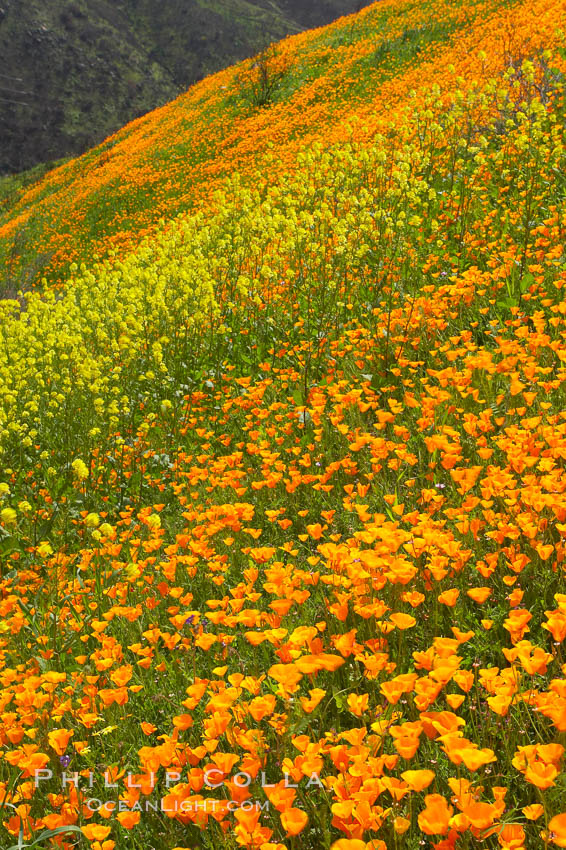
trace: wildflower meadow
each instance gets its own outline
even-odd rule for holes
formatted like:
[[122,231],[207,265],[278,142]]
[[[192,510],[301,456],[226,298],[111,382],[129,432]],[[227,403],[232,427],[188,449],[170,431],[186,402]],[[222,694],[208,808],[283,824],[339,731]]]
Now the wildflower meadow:
[[259,57],[203,80],[175,102],[134,122],[97,149],[59,167],[0,206],[0,257],[5,271],[0,316],[0,847],[117,850],[452,850],[566,848],[566,300],[566,5],[563,0],[382,0],[330,26],[287,39]]

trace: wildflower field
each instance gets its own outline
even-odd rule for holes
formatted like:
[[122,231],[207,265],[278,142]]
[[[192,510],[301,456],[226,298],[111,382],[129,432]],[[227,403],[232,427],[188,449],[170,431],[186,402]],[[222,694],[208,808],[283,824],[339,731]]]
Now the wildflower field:
[[106,143],[1,201],[0,248],[5,295],[0,305],[0,846],[150,850],[385,850],[566,848],[566,248],[566,3],[562,0],[383,0],[328,27],[285,40],[259,57],[202,81],[173,103],[134,122]]

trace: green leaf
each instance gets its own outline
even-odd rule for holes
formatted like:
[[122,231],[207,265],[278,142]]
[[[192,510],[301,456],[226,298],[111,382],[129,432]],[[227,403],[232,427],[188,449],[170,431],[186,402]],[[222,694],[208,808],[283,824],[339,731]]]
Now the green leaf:
[[28,848],[37,847],[40,843],[59,834],[72,832],[82,834],[81,829],[73,825],[69,825],[46,830],[45,830],[31,843],[23,843],[23,825],[20,831],[18,843],[19,844],[13,845],[6,850],[24,850],[24,848]]
[[334,699],[337,707],[339,711],[343,711],[345,707],[345,699],[343,695],[338,693],[334,695]]
[[0,557],[6,557],[15,551],[23,552],[23,549],[19,541],[14,535],[9,536],[0,542]]
[[513,307],[518,306],[518,302],[517,299],[510,296],[506,298],[496,302],[496,306],[504,310],[509,310]]
[[524,275],[521,281],[520,286],[520,291],[522,295],[527,290],[534,282],[534,276],[529,272]]

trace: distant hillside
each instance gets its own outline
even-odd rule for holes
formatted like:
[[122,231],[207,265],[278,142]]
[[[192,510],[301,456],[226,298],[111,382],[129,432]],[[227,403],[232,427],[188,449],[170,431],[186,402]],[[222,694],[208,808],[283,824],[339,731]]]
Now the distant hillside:
[[169,101],[195,81],[238,60],[254,54],[273,41],[306,28],[321,25],[368,4],[357,0],[319,0],[315,4],[294,0],[176,0],[0,0],[0,173],[15,173],[43,162],[81,153],[133,119]]
[[378,124],[395,111],[420,84],[423,73],[474,21],[483,21],[484,2],[462,6],[459,0],[430,0],[442,3],[441,15],[432,3],[416,4],[411,0],[383,0],[326,27],[297,34],[277,44],[269,61],[268,75],[273,79],[286,68],[268,104],[259,107],[252,94],[261,72],[255,57],[220,71],[195,84],[170,103],[126,125],[100,145],[46,173],[43,167],[0,181],[0,297],[33,287],[43,279],[58,284],[64,279],[72,263],[91,262],[94,254],[104,258],[114,251],[124,255],[161,221],[213,203],[214,194],[235,171],[255,184],[258,174],[273,176],[279,170],[295,167],[299,152],[330,140],[349,138],[362,113]]

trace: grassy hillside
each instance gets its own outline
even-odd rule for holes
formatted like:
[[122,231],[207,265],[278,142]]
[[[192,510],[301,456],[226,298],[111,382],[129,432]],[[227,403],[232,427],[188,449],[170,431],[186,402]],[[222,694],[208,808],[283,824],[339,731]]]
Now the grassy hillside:
[[2,228],[10,279],[28,273],[31,290],[0,302],[0,773],[2,846],[291,850],[419,850],[566,847],[566,657],[566,524],[565,285],[566,7],[558,0],[456,2],[383,0],[353,18],[283,41],[271,55],[209,77],[173,103],[125,128],[106,144],[11,195]]
[[197,0],[17,0],[4,0],[0,9],[0,109],[3,141],[0,150],[0,173],[20,171],[45,161],[81,153],[104,139],[127,122],[172,99],[194,81],[233,62],[255,53],[270,42],[310,26],[318,26],[357,9],[357,0],[319,0],[311,5],[293,0],[218,0],[214,3]]
[[[348,138],[355,130],[349,125],[371,111],[370,128],[376,128],[389,119],[395,106],[403,103],[412,87],[418,86],[422,67],[428,68],[436,53],[450,48],[455,37],[483,14],[483,5],[448,3],[443,10],[444,20],[439,20],[433,3],[395,7],[375,5],[358,15],[319,31],[310,31],[282,42],[267,60],[267,78],[277,82],[267,104],[262,104],[257,90],[261,70],[254,59],[205,79],[169,105],[135,121],[82,158],[66,163],[29,191],[0,208],[0,258],[5,274],[0,291],[15,293],[44,275],[52,282],[73,263],[114,248],[121,251],[137,241],[140,232],[149,232],[161,218],[168,218],[213,197],[215,190],[232,171],[252,173],[291,167],[298,152],[319,140]],[[275,152],[275,163],[262,163]]]

